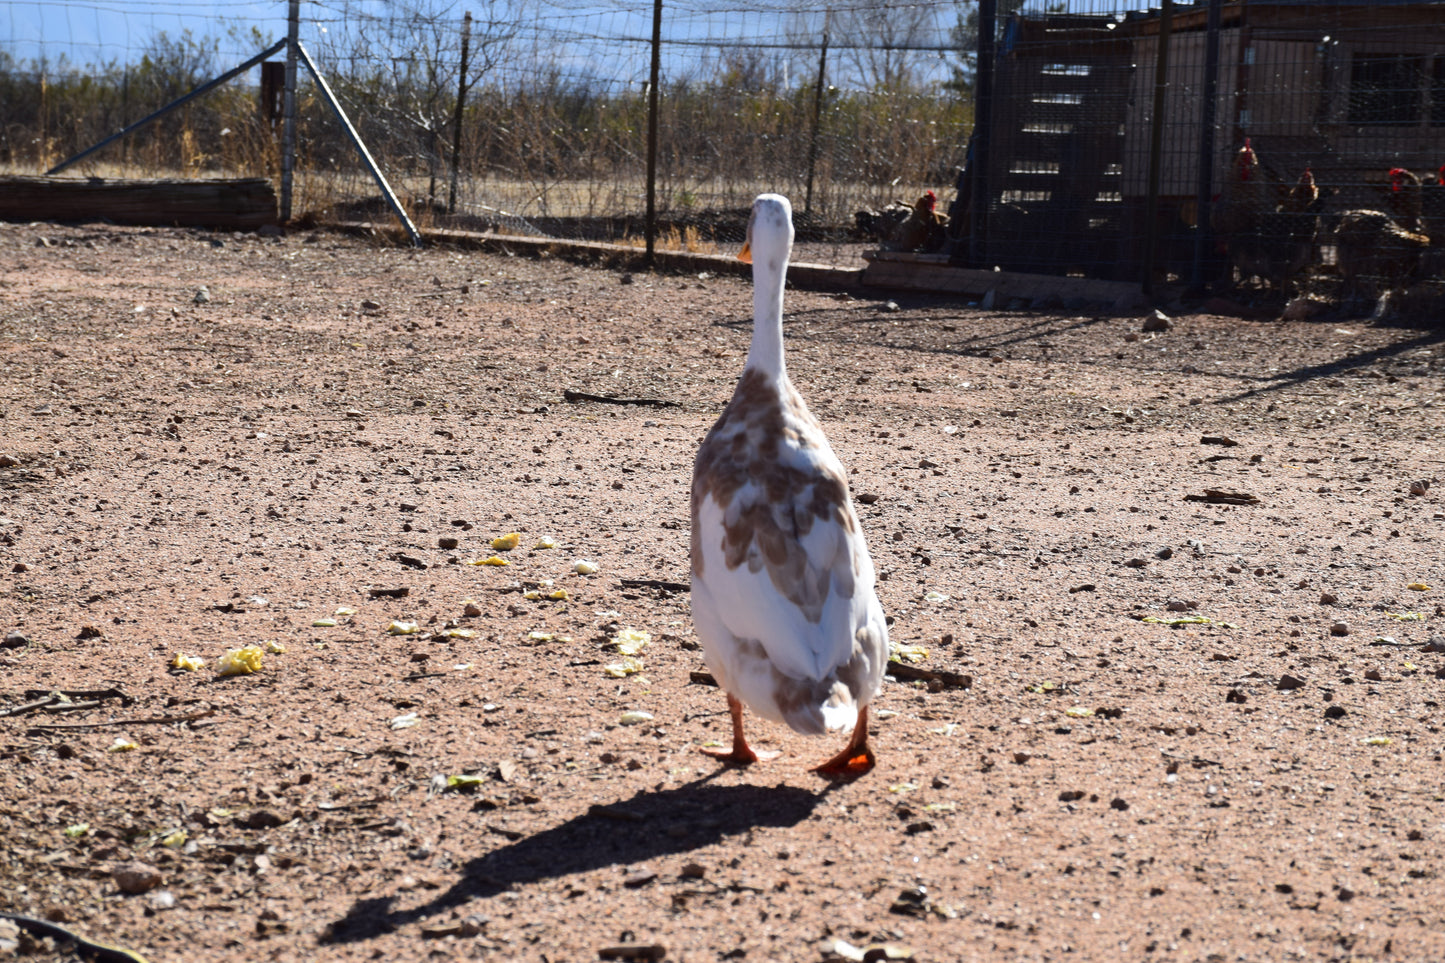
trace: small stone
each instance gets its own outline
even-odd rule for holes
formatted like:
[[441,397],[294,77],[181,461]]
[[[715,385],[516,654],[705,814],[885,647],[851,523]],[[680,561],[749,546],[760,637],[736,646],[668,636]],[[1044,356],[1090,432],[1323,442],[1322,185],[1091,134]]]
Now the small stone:
[[1161,560],[1167,560],[1171,558],[1174,553],[1171,547],[1166,546],[1155,552],[1155,557]]
[[195,304],[205,304],[211,302],[211,295],[206,286],[202,285],[197,290],[194,295],[193,300]]
[[464,616],[471,618],[480,617],[483,613],[481,608],[474,602],[468,602],[464,605],[463,612]]
[[1416,497],[1423,496],[1428,492],[1430,484],[1428,480],[1418,480],[1411,482],[1409,488],[1409,494]]
[[1350,634],[1350,628],[1348,624],[1344,622],[1337,622],[1330,626],[1330,634],[1334,636],[1346,636]]
[[7,468],[17,466],[18,462],[14,457],[7,454],[0,454],[0,468]]
[[147,900],[152,909],[156,911],[162,911],[174,908],[177,902],[175,895],[169,890],[157,890],[149,894]]
[[285,821],[280,815],[269,809],[256,809],[237,818],[236,823],[246,828],[255,829],[263,829],[272,828],[282,825]]
[[161,884],[162,876],[159,870],[153,866],[139,861],[127,861],[117,865],[112,869],[111,874],[119,889],[126,894],[137,895],[151,891]]
[[0,648],[20,648],[30,644],[29,638],[22,633],[16,630],[12,630],[6,634],[2,642],[0,642]]
[[1236,689],[1231,689],[1227,692],[1226,699],[1226,703],[1233,703],[1242,704],[1247,702],[1247,696]]
[[1323,592],[1320,597],[1319,604],[1324,605],[1332,605],[1338,602],[1338,598],[1335,594],[1328,592]]
[[1336,720],[1345,717],[1348,713],[1342,706],[1335,704],[1331,704],[1324,710],[1324,717],[1329,720]]
[[1120,811],[1126,811],[1130,808],[1130,804],[1125,800],[1121,798],[1116,798],[1110,801],[1110,808]]
[[23,573],[29,571],[29,565],[23,562],[15,562],[12,568],[12,573]]
[[459,544],[459,540],[455,537],[447,536],[438,537],[438,547],[444,550],[452,550],[457,548]]
[[1133,568],[1143,568],[1148,564],[1145,559],[1138,557],[1134,557],[1125,561],[1125,566]]
[[1166,610],[1170,612],[1184,612],[1189,610],[1190,606],[1188,602],[1177,599],[1172,599],[1166,603]]
[[1153,315],[1145,319],[1142,329],[1143,333],[1167,332],[1171,326],[1169,317],[1162,311],[1155,309]]
[[1301,687],[1306,684],[1304,681],[1288,674],[1283,674],[1278,681],[1276,688],[1283,691],[1290,691]]
[[490,921],[488,916],[480,914],[470,914],[458,922],[458,935],[469,937],[479,935]]
[[623,885],[629,888],[640,888],[649,884],[656,880],[657,876],[656,872],[649,869],[640,869],[625,877],[623,881]]

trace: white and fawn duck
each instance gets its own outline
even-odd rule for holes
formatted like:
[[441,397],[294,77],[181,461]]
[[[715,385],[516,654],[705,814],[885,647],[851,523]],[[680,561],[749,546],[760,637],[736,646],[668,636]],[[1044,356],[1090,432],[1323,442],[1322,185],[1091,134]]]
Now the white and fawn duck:
[[868,740],[868,705],[880,689],[888,655],[887,625],[875,591],[875,572],[849,495],[845,472],[819,425],[790,381],[784,363],[782,312],[785,275],[793,241],[790,203],[782,196],[766,193],[755,200],[741,258],[753,262],[754,326],[746,365],[729,405],[705,437],[697,456],[691,490],[691,605],[707,664],[727,695],[733,728],[731,749],[702,750],[730,762],[745,764],[776,755],[755,753],[743,735],[742,706],[802,733],[813,734],[853,727],[846,748],[814,770],[827,775],[857,775],[875,764]]

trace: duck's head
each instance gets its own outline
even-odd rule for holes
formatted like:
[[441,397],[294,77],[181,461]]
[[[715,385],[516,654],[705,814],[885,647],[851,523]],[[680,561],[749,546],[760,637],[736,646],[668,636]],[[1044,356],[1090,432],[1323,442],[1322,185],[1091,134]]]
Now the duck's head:
[[749,263],[757,262],[778,270],[788,261],[794,237],[790,203],[786,197],[776,194],[762,194],[757,197],[753,204],[744,245],[738,256],[740,260]]

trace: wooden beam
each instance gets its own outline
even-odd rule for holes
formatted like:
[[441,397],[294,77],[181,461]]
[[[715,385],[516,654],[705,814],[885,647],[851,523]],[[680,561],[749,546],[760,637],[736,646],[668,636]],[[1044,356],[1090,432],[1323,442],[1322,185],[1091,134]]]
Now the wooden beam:
[[223,230],[250,230],[277,223],[277,199],[270,181],[260,178],[197,180],[168,179],[148,180],[30,176],[0,176],[0,220],[28,222],[35,221],[84,222],[103,220],[119,225],[202,227]]

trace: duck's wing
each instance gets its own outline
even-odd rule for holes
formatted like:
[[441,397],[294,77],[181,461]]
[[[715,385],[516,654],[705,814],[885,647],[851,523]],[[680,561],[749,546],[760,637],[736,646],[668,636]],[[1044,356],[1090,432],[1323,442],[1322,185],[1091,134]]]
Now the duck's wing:
[[789,679],[823,681],[844,675],[855,700],[865,704],[875,691],[886,657],[886,627],[874,590],[874,569],[848,496],[843,468],[815,425],[793,424],[761,452],[751,445],[723,445],[724,453],[701,451],[693,491],[693,582],[701,588],[693,603],[707,609],[699,623],[705,645],[725,628],[733,646],[764,653],[772,669]]

